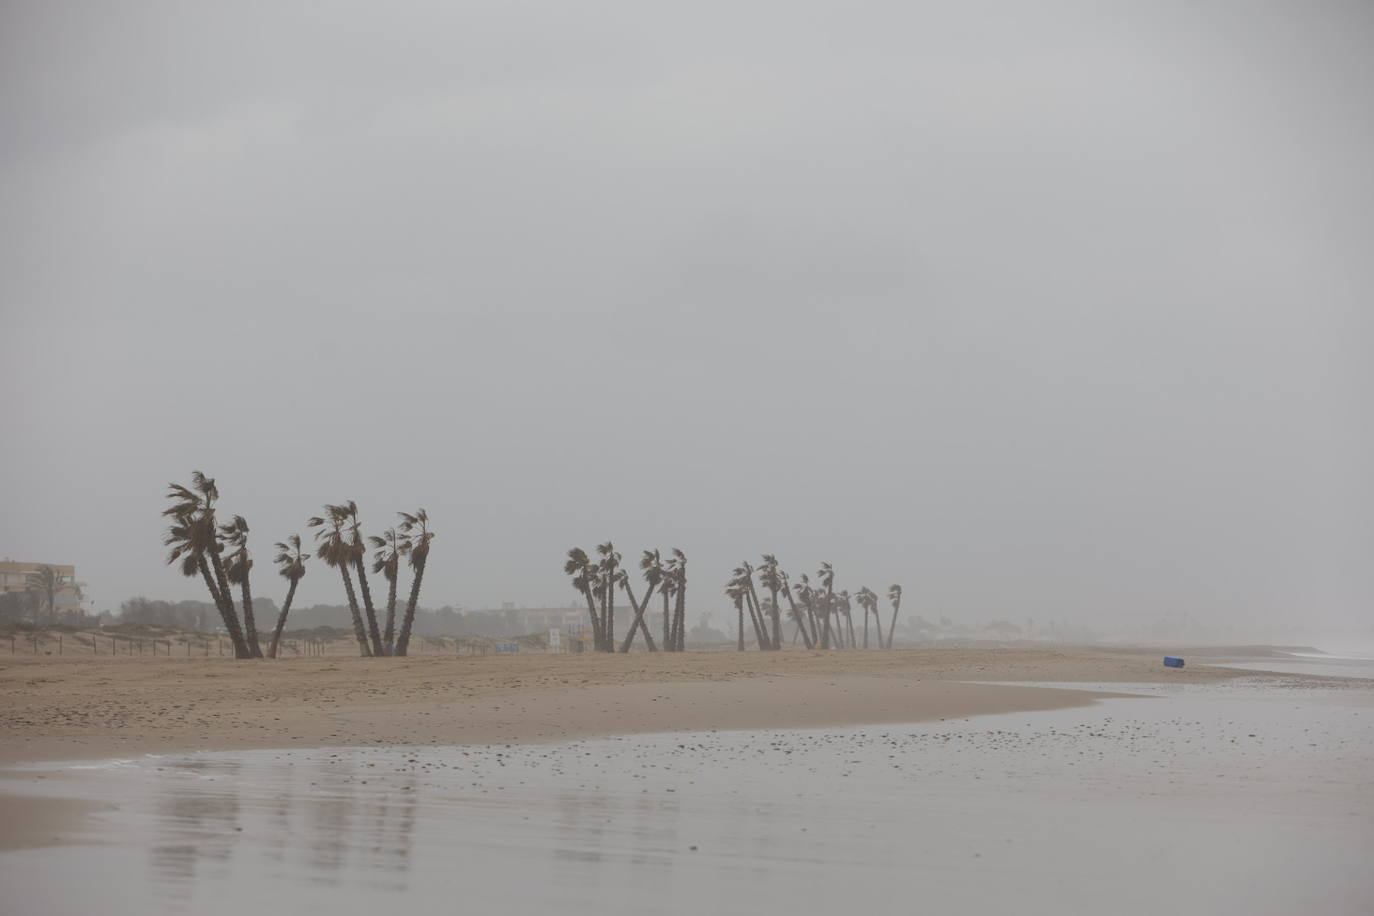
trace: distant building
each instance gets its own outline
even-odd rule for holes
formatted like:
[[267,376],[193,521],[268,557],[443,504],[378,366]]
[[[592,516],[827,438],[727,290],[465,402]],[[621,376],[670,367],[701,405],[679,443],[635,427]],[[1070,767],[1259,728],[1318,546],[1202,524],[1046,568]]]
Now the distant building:
[[55,610],[59,612],[74,612],[80,610],[81,598],[74,565],[46,564],[34,562],[17,562],[6,559],[0,562],[0,594],[4,594],[28,591],[30,583],[30,574],[37,573],[42,566],[52,566],[62,578],[63,586],[55,596]]
[[[544,633],[551,629],[566,630],[589,626],[589,616],[585,607],[516,608],[512,603],[506,602],[499,611],[489,611],[477,610],[468,613],[479,614],[499,613],[505,618],[505,627],[510,635],[520,635]],[[617,608],[617,617],[621,616]]]

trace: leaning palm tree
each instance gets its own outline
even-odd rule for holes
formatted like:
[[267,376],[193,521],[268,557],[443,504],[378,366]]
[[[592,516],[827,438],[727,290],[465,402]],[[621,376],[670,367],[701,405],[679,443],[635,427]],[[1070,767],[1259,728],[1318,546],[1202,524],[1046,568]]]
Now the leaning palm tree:
[[246,638],[252,658],[261,658],[262,654],[254,617],[250,584],[252,560],[247,541],[249,529],[245,519],[235,514],[229,523],[219,526],[220,539],[233,550],[225,557],[226,575],[229,581],[240,586],[242,611]]
[[293,534],[284,542],[277,542],[274,546],[278,553],[274,559],[279,568],[279,574],[289,581],[288,591],[274,628],[267,655],[270,658],[277,658],[280,641],[299,581],[305,575],[305,562],[311,555],[301,552],[301,540],[299,535]]
[[177,563],[183,576],[192,577],[200,573],[225,626],[233,647],[235,658],[252,658],[231,600],[222,593],[211,570],[209,560],[210,545],[216,541],[215,533],[209,520],[201,514],[176,518],[163,539],[163,545],[171,548],[166,561],[169,565]]
[[596,568],[585,551],[580,548],[573,548],[568,551],[563,571],[571,577],[573,586],[586,600],[592,628],[594,645],[598,650],[602,643],[602,624],[597,612],[594,597]]
[[409,539],[407,557],[413,572],[412,583],[405,615],[397,641],[395,655],[406,656],[431,542],[435,535],[428,527],[428,515],[422,507],[415,514],[398,513],[402,521],[399,531]]
[[[650,652],[657,651],[652,635],[644,619],[644,614],[653,593],[654,586],[651,582],[642,602],[637,601],[634,594],[628,570],[622,567],[616,574],[617,584],[625,591],[635,615],[628,632],[619,650],[622,654],[628,652],[638,631],[643,631],[647,647]],[[645,551],[646,556],[650,553]]]
[[[201,471],[193,471],[190,489],[173,484],[169,486],[168,497],[176,502],[162,514],[175,518],[188,512],[197,513],[205,517],[213,534],[216,530],[217,524],[215,505],[220,495],[214,479],[206,477]],[[208,549],[209,562],[226,607],[230,613],[234,613],[232,594],[222,558],[222,545],[218,538],[214,538]]]
[[350,543],[354,551],[353,562],[363,603],[363,608],[374,655],[381,656],[388,654],[383,644],[366,572],[366,543],[361,531],[356,502],[350,500],[345,504],[348,511]]
[[330,567],[339,569],[344,584],[356,638],[359,644],[360,656],[371,657],[372,653],[349,570],[354,560],[354,548],[345,533],[345,525],[348,519],[347,506],[325,505],[325,516],[309,518],[307,526],[319,529],[316,533],[317,557]]
[[893,644],[893,636],[895,629],[895,623],[900,606],[902,597],[902,586],[898,584],[894,584],[889,586],[888,597],[892,605],[892,615],[887,638],[887,643],[886,648],[891,649]]
[[771,641],[766,632],[753,589],[753,576],[754,568],[746,561],[733,570],[733,577],[727,584],[731,587],[737,587],[742,589],[745,605],[749,612],[751,625],[754,631],[757,643],[760,651],[768,651],[771,647]]
[[162,513],[172,520],[162,543],[171,549],[167,559],[169,565],[178,563],[183,576],[191,577],[201,574],[233,645],[235,658],[250,658],[251,654],[236,612],[220,556],[221,545],[216,535],[215,503],[218,497],[218,491],[214,481],[198,471],[192,471],[192,487],[169,483],[167,497],[174,503]]
[[[802,609],[798,607],[791,588],[788,574],[784,571],[778,570],[778,576],[782,594],[787,598],[789,605],[789,614],[796,624],[798,633],[802,636],[806,649],[810,650],[815,648],[815,639],[814,632],[808,629],[807,618]],[[792,642],[796,642],[796,633]]]
[[768,553],[762,556],[763,563],[758,572],[760,584],[770,592],[771,600],[771,608],[772,636],[773,649],[780,650],[782,646],[781,637],[781,618],[778,597],[783,588],[783,580],[777,557]]
[[[852,620],[852,599],[848,590],[844,590],[836,594],[836,611],[844,616],[845,629],[839,632],[842,646],[855,649],[857,645]],[[839,620],[837,616],[837,629],[839,626]]]
[[395,528],[388,528],[383,537],[371,536],[367,539],[375,549],[372,573],[382,573],[388,584],[388,599],[385,626],[382,636],[383,654],[390,655],[394,653],[395,615],[397,599],[398,576],[401,557],[407,553],[409,548],[409,539],[397,532]]
[[[656,590],[662,590],[667,581],[660,550],[644,550],[639,565],[649,590],[650,595]],[[668,595],[664,591],[664,625],[663,632],[664,640],[663,651],[671,651],[667,643],[668,628],[667,623]],[[648,599],[646,598],[646,608]]]

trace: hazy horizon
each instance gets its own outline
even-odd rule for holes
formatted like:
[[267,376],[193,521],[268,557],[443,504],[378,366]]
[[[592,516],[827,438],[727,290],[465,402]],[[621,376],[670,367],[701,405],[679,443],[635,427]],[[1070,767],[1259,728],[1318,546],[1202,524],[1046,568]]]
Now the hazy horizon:
[[[577,598],[560,569],[566,549],[612,540],[630,563],[646,547],[686,551],[692,612],[725,610],[722,588],[734,564],[774,552],[794,578],[830,561],[842,589],[903,583],[910,613],[964,619],[1047,617],[1111,629],[1175,615],[1255,632],[1301,624],[1319,632],[1369,632],[1374,604],[1374,175],[1374,7],[1360,3],[949,4],[709,3],[659,9],[627,2],[529,3],[133,5],[6,3],[0,14],[0,374],[10,400],[0,557],[75,565],[100,610],[133,596],[204,599],[203,585],[163,565],[164,487],[199,468],[219,480],[222,511],[249,519],[257,594],[282,600],[270,549],[328,503],[357,500],[368,534],[423,505],[437,530],[421,604],[568,605]],[[338,577],[312,562],[296,601],[341,603]]]

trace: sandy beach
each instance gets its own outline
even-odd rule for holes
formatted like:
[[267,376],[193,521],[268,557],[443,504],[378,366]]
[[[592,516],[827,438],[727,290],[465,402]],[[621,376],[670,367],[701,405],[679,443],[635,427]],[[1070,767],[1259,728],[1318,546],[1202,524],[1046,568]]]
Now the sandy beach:
[[[1150,898],[1121,898],[1146,861],[1151,879],[1213,909],[1242,899],[1251,913],[1279,913],[1321,894],[1327,913],[1364,913],[1374,889],[1354,863],[1374,824],[1367,765],[1374,757],[1374,680],[1271,672],[1236,665],[1285,665],[1286,653],[1233,649],[1179,670],[1162,668],[1159,651],[1056,648],[827,653],[438,657],[383,661],[332,657],[259,662],[188,658],[21,659],[0,661],[0,868],[14,913],[45,912],[55,901],[75,913],[125,900],[119,912],[226,913],[288,899],[340,913],[369,912],[398,889],[432,900],[459,895],[494,912],[601,911],[612,887],[637,912],[794,912],[860,898],[871,912],[908,912],[906,876],[921,875],[923,900],[959,913],[1018,906],[1025,912],[1151,911]],[[117,876],[108,887],[64,883],[61,875],[96,870]],[[1288,861],[1287,871],[1265,871],[1268,860]]]
[[[522,744],[639,733],[815,727],[927,721],[1088,705],[1113,694],[1103,684],[1218,684],[1258,674],[1248,670],[1197,665],[1180,670],[1164,669],[1153,650],[1049,649],[945,649],[860,653],[808,652],[597,655],[521,655],[393,660],[329,657],[249,663],[217,658],[104,657],[69,660],[16,656],[0,661],[0,767],[33,761],[102,759],[193,751],[354,746]],[[5,795],[0,785],[6,847],[49,842],[86,812],[77,804],[40,806]],[[1284,679],[1292,684],[1336,682],[1295,676]],[[1071,684],[1093,685],[1093,690],[1064,688]],[[1061,685],[1050,690],[1026,682]]]
[[0,765],[22,761],[115,757],[152,752],[384,744],[526,743],[601,735],[686,730],[816,726],[913,721],[1084,704],[1100,693],[969,684],[992,681],[1073,684],[1225,682],[1254,672],[1196,665],[1180,670],[1164,669],[1155,650],[1048,649],[948,649],[859,652],[714,653],[603,655],[521,655],[391,660],[332,657],[249,662],[210,658],[101,657],[70,660],[16,656],[0,659]]

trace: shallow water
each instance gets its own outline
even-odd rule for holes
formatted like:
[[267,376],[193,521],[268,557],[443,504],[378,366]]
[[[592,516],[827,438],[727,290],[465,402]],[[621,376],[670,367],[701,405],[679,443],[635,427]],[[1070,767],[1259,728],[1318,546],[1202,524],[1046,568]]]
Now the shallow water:
[[1374,840],[1374,708],[1362,690],[1329,704],[1293,692],[1214,691],[1106,701],[1094,707],[904,726],[647,736],[519,747],[342,749],[208,753],[31,770],[23,789],[49,793],[58,777],[66,794],[117,801],[121,809],[100,818],[104,843],[0,854],[6,914],[312,912],[371,913],[392,904],[501,913],[820,913],[859,907],[868,912],[1140,913],[1157,911],[1374,913],[1374,881],[1366,862]]
[[1321,656],[1296,653],[1286,658],[1259,658],[1242,662],[1206,662],[1219,667],[1238,668],[1287,674],[1374,679],[1374,659],[1351,656]]

